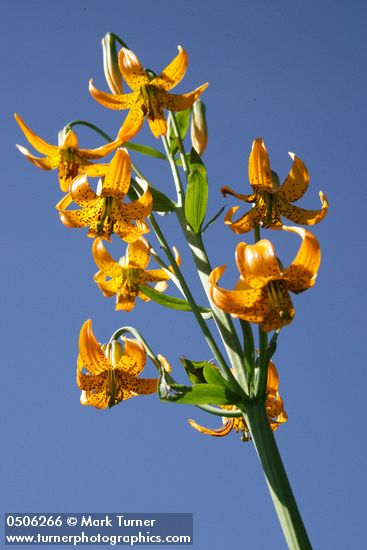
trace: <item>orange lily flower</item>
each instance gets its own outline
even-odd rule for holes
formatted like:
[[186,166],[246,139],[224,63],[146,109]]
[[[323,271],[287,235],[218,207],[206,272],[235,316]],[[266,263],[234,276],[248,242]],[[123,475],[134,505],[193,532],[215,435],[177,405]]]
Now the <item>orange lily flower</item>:
[[[118,263],[112,258],[104,246],[102,239],[98,238],[94,241],[92,249],[94,259],[100,270],[95,274],[94,279],[104,296],[109,297],[116,295],[116,310],[131,311],[135,306],[135,301],[137,297],[145,301],[151,300],[138,288],[151,282],[156,282],[154,289],[162,293],[167,287],[167,282],[170,278],[170,271],[166,269],[147,270],[146,268],[150,260],[150,246],[148,242],[144,237],[141,237],[134,242],[129,244],[125,255]],[[180,260],[179,255],[175,249],[175,260],[179,264]]]
[[253,143],[248,166],[249,180],[254,192],[251,196],[237,193],[227,186],[221,188],[221,192],[225,196],[229,194],[243,201],[255,204],[252,209],[234,222],[233,217],[239,206],[232,207],[225,216],[224,222],[234,233],[241,234],[249,231],[259,224],[265,227],[279,229],[282,225],[281,216],[301,225],[313,225],[321,221],[326,215],[328,208],[328,202],[321,190],[319,194],[322,205],[321,210],[307,210],[291,204],[301,198],[307,190],[310,178],[306,167],[302,161],[292,153],[289,153],[293,161],[291,169],[287,177],[281,186],[271,169],[268,154],[263,140],[258,137]]
[[236,249],[236,262],[241,276],[234,290],[227,290],[219,287],[217,283],[227,266],[221,266],[214,269],[209,276],[210,294],[213,301],[219,308],[235,317],[255,323],[259,323],[264,332],[278,329],[290,323],[294,316],[294,310],[289,291],[297,294],[314,286],[321,259],[320,247],[316,238],[311,232],[300,228],[283,226],[284,230],[296,233],[302,238],[302,243],[296,256],[291,265],[285,270],[278,261],[272,243],[267,240],[261,240],[253,245],[239,243]]
[[[131,167],[130,158],[126,149],[119,148],[108,166],[102,183],[96,194],[90,187],[84,173],[73,180],[70,191],[55,207],[60,213],[60,221],[68,227],[89,227],[88,237],[100,236],[108,241],[112,232],[116,233],[120,238],[127,242],[132,242],[136,240],[144,233],[149,232],[149,228],[144,220],[150,213],[152,208],[152,196],[145,181],[141,183],[144,192],[138,200],[126,204],[122,202],[129,189]],[[66,210],[73,200],[81,208],[78,210]]]
[[[79,338],[79,352],[77,368],[77,385],[82,391],[80,400],[83,405],[91,405],[98,409],[106,409],[134,396],[151,394],[157,391],[158,378],[138,378],[146,363],[146,352],[142,344],[136,340],[124,338],[124,349],[119,341],[102,346],[98,343],[92,329],[92,321],[88,320],[82,326]],[[166,359],[159,355],[165,368],[170,368]]]
[[20,145],[16,145],[19,151],[34,165],[43,170],[52,170],[58,168],[59,182],[62,191],[67,192],[72,181],[78,174],[87,174],[90,176],[99,176],[105,172],[106,168],[106,164],[94,164],[89,161],[99,159],[111,153],[121,144],[122,140],[118,139],[101,147],[94,149],[80,149],[78,145],[78,138],[73,130],[59,132],[59,146],[53,145],[46,142],[37,135],[27,126],[19,115],[15,114],[15,119],[26,137],[30,143],[36,150],[45,155],[44,159],[33,155],[24,147]]
[[[266,396],[266,401],[265,405],[267,414],[272,431],[276,431],[279,425],[287,421],[288,417],[283,405],[283,401],[278,392],[279,382],[279,378],[277,370],[273,362],[270,360],[268,367],[267,389]],[[217,429],[210,429],[203,426],[191,419],[188,421],[193,428],[202,433],[209,435],[220,437],[227,435],[233,430],[237,432],[241,431],[243,435],[243,439],[247,441],[249,438],[249,429],[243,417],[232,417],[234,418],[222,417],[223,426]],[[223,409],[237,411],[238,409],[233,406],[227,405],[222,407]]]
[[130,109],[127,117],[119,132],[119,136],[124,136],[124,140],[131,139],[142,127],[145,117],[147,117],[150,128],[155,137],[165,135],[167,131],[167,124],[163,109],[174,111],[180,111],[191,107],[207,87],[207,83],[201,86],[190,93],[178,95],[167,93],[181,81],[186,72],[188,63],[188,55],[182,47],[178,46],[179,53],[166,68],[162,71],[160,75],[150,79],[137,57],[131,50],[124,48],[120,50],[118,58],[121,74],[131,89],[132,93],[115,95],[103,92],[95,88],[91,79],[89,86],[90,93],[98,102],[108,108],[117,110]]

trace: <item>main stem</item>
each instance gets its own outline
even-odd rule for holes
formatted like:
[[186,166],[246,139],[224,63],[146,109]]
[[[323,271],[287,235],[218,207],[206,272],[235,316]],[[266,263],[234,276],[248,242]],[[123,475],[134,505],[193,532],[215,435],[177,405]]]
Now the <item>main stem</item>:
[[259,458],[262,465],[267,484],[286,540],[290,550],[313,550],[305,528],[284,467],[282,461],[273,433],[270,427],[263,400],[250,400],[246,402],[246,411],[244,415],[245,420],[248,425]]

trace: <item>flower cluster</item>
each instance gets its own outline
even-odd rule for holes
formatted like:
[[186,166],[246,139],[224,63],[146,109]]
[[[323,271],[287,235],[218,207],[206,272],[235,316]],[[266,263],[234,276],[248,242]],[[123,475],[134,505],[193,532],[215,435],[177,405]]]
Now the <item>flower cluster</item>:
[[[49,144],[32,131],[18,114],[14,117],[29,143],[44,157],[37,157],[22,146],[16,146],[30,162],[42,170],[58,170],[59,187],[65,193],[56,206],[61,222],[68,228],[88,228],[87,236],[93,239],[92,254],[98,269],[93,278],[104,297],[116,297],[116,309],[126,313],[134,309],[137,297],[145,303],[152,299],[166,307],[193,312],[218,361],[219,367],[191,362],[187,371],[193,385],[188,387],[177,384],[170,375],[170,365],[162,355],[155,356],[139,333],[133,329],[135,339],[123,338],[123,345],[117,340],[127,329],[119,329],[107,344],[100,345],[93,334],[91,321],[85,321],[80,332],[77,368],[77,385],[82,392],[81,403],[104,410],[134,396],[158,392],[162,399],[215,407],[214,414],[226,413],[222,428],[211,430],[189,420],[191,427],[205,434],[223,437],[233,429],[248,439],[251,427],[246,423],[246,399],[257,399],[264,408],[270,428],[274,431],[288,419],[278,390],[279,380],[277,370],[271,359],[274,349],[267,342],[267,334],[273,330],[275,335],[295,317],[290,293],[297,294],[314,286],[321,259],[320,248],[316,238],[308,229],[283,225],[283,217],[296,224],[311,226],[321,221],[327,213],[328,201],[320,191],[321,210],[307,210],[294,205],[306,192],[310,179],[304,163],[291,152],[292,166],[283,184],[272,169],[264,142],[260,137],[254,140],[248,163],[248,173],[252,194],[241,194],[224,185],[220,192],[253,205],[250,210],[235,220],[239,206],[230,207],[223,224],[238,236],[254,229],[255,243],[240,242],[236,245],[235,258],[240,276],[232,291],[218,285],[226,266],[211,268],[202,242],[203,224],[206,213],[208,186],[206,170],[201,156],[207,145],[207,125],[204,105],[200,98],[207,86],[207,82],[187,94],[174,94],[170,91],[180,83],[187,70],[189,56],[181,46],[177,55],[159,75],[143,67],[135,53],[125,47],[115,52],[115,39],[108,34],[103,42],[105,76],[111,93],[98,90],[90,79],[89,90],[94,99],[108,109],[128,111],[114,139],[95,149],[81,149],[73,127],[81,121],[68,124],[60,133],[58,146]],[[153,211],[176,212],[206,290],[210,309],[197,306],[180,269],[180,257],[176,249],[169,247],[153,215]],[[177,193],[176,204],[145,180],[131,162],[128,148],[169,161]],[[301,245],[292,263],[284,269],[270,240],[260,238],[261,229],[280,231],[282,235],[297,234],[301,239]],[[142,127],[146,118],[153,136],[162,138],[166,155],[149,147],[130,143]],[[229,358],[229,367],[213,340],[205,320],[214,316]],[[116,262],[105,246],[105,241],[112,241],[113,234],[126,243],[125,254]],[[145,236],[152,227],[167,256],[167,265],[155,252]],[[160,378],[140,378],[148,354],[160,372]],[[171,278],[185,298],[181,299],[163,294]],[[245,336],[243,349],[238,347],[233,320],[238,319]],[[190,155],[185,154],[184,141],[190,115],[192,150]],[[249,322],[259,325],[260,350],[256,351]],[[179,175],[179,165],[183,168],[188,183],[185,189]],[[152,256],[158,261],[160,268],[147,269]],[[111,154],[110,162],[98,162]],[[179,125],[174,113],[182,118]],[[131,91],[123,92],[126,83]],[[165,111],[169,112],[168,124]]]

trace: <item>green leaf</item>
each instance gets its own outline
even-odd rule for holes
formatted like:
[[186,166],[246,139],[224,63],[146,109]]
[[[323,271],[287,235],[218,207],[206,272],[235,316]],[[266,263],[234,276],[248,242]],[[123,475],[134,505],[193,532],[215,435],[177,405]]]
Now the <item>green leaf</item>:
[[180,361],[184,367],[189,378],[192,383],[205,383],[207,382],[204,377],[203,370],[206,365],[211,363],[207,360],[203,361],[194,361],[184,357],[180,357]]
[[127,141],[124,145],[127,149],[135,151],[145,155],[164,160],[167,160],[167,157],[161,152],[151,147],[139,144],[128,142]]
[[212,384],[195,384],[191,386],[186,386],[175,383],[170,375],[162,368],[158,386],[158,393],[161,400],[175,402],[182,404],[207,405],[216,405],[235,404],[241,400],[240,396],[223,386]]
[[[166,213],[174,211],[175,207],[174,203],[163,193],[156,188],[148,182],[148,186],[153,198],[153,210],[159,212],[164,212]],[[142,191],[141,187],[137,181],[133,178],[131,178],[131,184],[128,193],[128,197],[132,200],[136,200],[140,196],[137,192],[141,193]]]
[[201,233],[204,233],[209,227],[211,225],[215,222],[225,209],[225,206],[223,206],[207,223],[203,228],[202,227]]
[[200,157],[192,147],[190,158],[190,172],[188,178],[188,183],[185,201],[185,213],[186,219],[195,233],[199,233],[205,217],[208,199],[208,184],[206,170],[204,165]]
[[[190,304],[186,300],[166,295],[158,292],[152,288],[147,286],[139,286],[139,290],[144,294],[153,300],[157,303],[161,305],[172,309],[184,311],[192,311]],[[212,310],[204,307],[198,306],[198,308],[203,315],[212,315]]]

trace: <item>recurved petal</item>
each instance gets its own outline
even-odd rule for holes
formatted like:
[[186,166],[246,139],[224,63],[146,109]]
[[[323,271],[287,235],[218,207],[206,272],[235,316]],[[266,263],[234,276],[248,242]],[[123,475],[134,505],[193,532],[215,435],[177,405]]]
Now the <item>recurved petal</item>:
[[268,367],[267,382],[267,394],[272,395],[276,395],[278,391],[279,383],[279,376],[276,368],[273,362],[269,361]]
[[309,180],[310,180],[308,171],[302,160],[292,153],[289,153],[293,161],[291,169],[288,175],[278,192],[278,196],[282,198],[287,202],[293,202],[299,200],[303,196],[307,189],[309,184]]
[[116,138],[115,140],[102,146],[98,148],[92,149],[78,149],[78,156],[83,159],[92,160],[99,159],[103,157],[116,150],[122,143],[120,139]]
[[279,209],[282,215],[295,223],[303,225],[313,225],[319,222],[326,216],[328,208],[328,202],[324,194],[320,191],[319,195],[322,206],[321,210],[310,210],[304,209],[294,205],[289,204],[279,197],[278,196]]
[[113,205],[112,210],[114,220],[113,227],[113,231],[123,240],[128,243],[131,243],[135,241],[143,234],[149,232],[149,227],[142,221],[135,221],[125,214],[124,205]]
[[232,207],[226,214],[224,218],[224,222],[234,233],[238,234],[242,234],[247,232],[253,229],[255,225],[259,223],[265,214],[266,208],[263,201],[259,201],[252,209],[242,216],[235,221],[233,221],[233,217],[239,208],[238,206]]
[[76,134],[73,130],[69,130],[68,132],[63,134],[64,136],[63,142],[60,145],[62,149],[72,148],[73,149],[77,149],[78,147],[78,139]]
[[264,287],[268,282],[272,281],[281,280],[283,276],[278,263],[272,243],[264,238],[253,245],[249,245],[245,243],[239,243],[236,249],[236,262],[241,275],[249,286],[256,289]]
[[121,384],[123,388],[127,389],[135,395],[146,395],[154,393],[157,391],[158,379],[144,378],[137,378],[129,373],[120,371],[119,374],[121,380]]
[[190,418],[188,421],[191,427],[204,434],[214,436],[221,437],[229,434],[233,427],[234,423],[233,419],[229,419],[224,422],[223,426],[217,429],[210,429],[203,426],[199,424],[195,421]]
[[[72,182],[70,189],[70,196],[75,203],[79,206],[84,207],[91,205],[94,201],[99,200],[97,196],[90,187],[88,181],[86,172],[76,177]],[[66,203],[65,207],[68,205]]]
[[93,80],[89,80],[89,91],[93,98],[98,102],[104,106],[110,109],[117,110],[121,110],[130,108],[133,104],[135,99],[135,93],[117,95],[108,93],[101,91],[94,87]]
[[112,278],[116,278],[120,276],[122,269],[118,262],[113,259],[105,247],[101,238],[96,238],[93,243],[92,248],[92,252],[94,260],[96,264],[103,273],[104,275]]
[[90,391],[97,392],[101,391],[106,380],[107,374],[106,372],[102,372],[102,373],[98,375],[84,374],[78,368],[77,373],[77,385],[81,390],[86,391]]
[[134,290],[135,291],[125,292],[118,292],[116,298],[116,308],[115,306],[116,311],[121,311],[129,312],[133,310],[135,306],[136,298],[138,292]]
[[266,191],[272,194],[273,190],[273,184],[272,180],[270,162],[264,142],[261,138],[257,138],[253,142],[248,164],[248,174],[250,183],[254,190],[260,192]]
[[200,96],[208,86],[210,84],[205,83],[190,93],[186,94],[177,95],[168,93],[164,95],[164,100],[163,107],[171,111],[180,111],[192,107],[193,104]]
[[101,196],[114,196],[123,199],[130,187],[131,163],[129,155],[125,148],[118,148],[110,163],[106,174],[103,181]]
[[130,140],[138,133],[142,126],[145,118],[143,112],[141,108],[141,101],[134,104],[131,108],[123,124],[118,133],[118,137],[122,142],[126,142]]
[[111,297],[117,293],[119,289],[121,282],[120,278],[110,279],[112,280],[106,280],[106,276],[102,271],[98,271],[93,278],[105,297]]
[[142,85],[149,83],[149,79],[145,71],[136,55],[130,50],[126,48],[122,48],[119,52],[118,57],[118,61],[120,70],[124,79],[132,90],[138,91]]
[[134,376],[138,376],[142,371],[146,363],[146,352],[143,345],[139,341],[132,339],[127,338],[123,338],[124,342],[125,342],[123,354],[116,368],[128,373]]
[[96,339],[92,330],[92,320],[87,320],[82,326],[79,337],[79,353],[82,364],[92,375],[97,375],[104,372],[104,371],[112,369],[112,365],[106,357]]
[[265,295],[261,289],[229,290],[224,289],[218,286],[217,282],[224,272],[227,267],[221,266],[214,269],[208,278],[211,298],[215,305],[226,312],[241,318],[250,322],[258,323],[262,321],[269,312],[269,306]]
[[142,269],[146,268],[149,262],[150,258],[150,246],[148,242],[144,237],[140,237],[139,239],[132,243],[128,245],[126,254],[128,266]]
[[50,144],[45,141],[37,135],[27,126],[19,115],[15,114],[14,116],[16,121],[20,127],[30,144],[38,151],[46,156],[50,156],[59,151],[59,147]]
[[178,46],[179,53],[171,62],[161,73],[158,77],[154,78],[150,83],[156,86],[160,87],[168,91],[177,85],[181,81],[185,74],[187,69],[188,63],[188,56],[185,50],[180,46]]
[[246,195],[237,193],[227,186],[223,186],[220,190],[223,196],[225,197],[228,195],[234,196],[240,200],[250,203],[251,203],[255,202],[256,196],[255,194],[250,195]]
[[82,405],[89,405],[102,410],[107,408],[109,404],[109,397],[106,391],[101,391],[97,393],[86,392],[82,392],[81,396],[80,401]]
[[158,138],[163,135],[166,135],[167,131],[167,124],[165,116],[163,110],[159,104],[154,107],[154,116],[148,116],[147,119],[151,130],[154,136]]
[[153,201],[152,196],[147,184],[148,183],[141,179],[140,186],[142,187],[143,191],[142,195],[136,200],[130,203],[122,204],[124,213],[129,217],[135,220],[141,220],[145,218],[150,215],[152,208]]
[[37,167],[43,170],[50,170],[54,169],[58,166],[59,162],[59,154],[54,154],[48,157],[42,158],[37,157],[30,153],[29,150],[22,146],[17,144],[16,146],[19,151],[33,164]]
[[288,289],[293,292],[298,293],[311,287],[315,284],[316,279],[321,260],[321,252],[319,244],[315,236],[309,231],[302,228],[295,227],[283,226],[283,229],[287,231],[297,233],[302,239],[302,243],[296,256],[292,263],[284,272],[284,280]]

